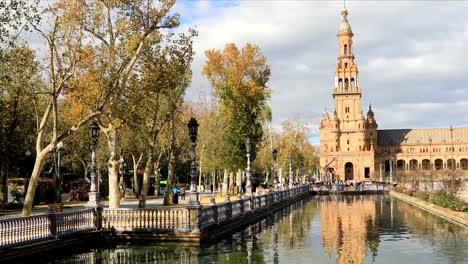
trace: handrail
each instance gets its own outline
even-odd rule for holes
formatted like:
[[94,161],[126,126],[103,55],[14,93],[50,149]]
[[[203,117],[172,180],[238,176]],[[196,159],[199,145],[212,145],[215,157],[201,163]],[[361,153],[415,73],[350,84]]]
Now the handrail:
[[45,240],[51,240],[74,234],[96,230],[126,232],[188,232],[195,233],[211,227],[237,220],[249,214],[253,214],[258,211],[268,209],[283,202],[294,199],[309,192],[309,185],[304,185],[290,189],[265,192],[263,194],[244,197],[240,196],[237,200],[231,201],[228,196],[225,202],[216,204],[181,207],[163,207],[142,209],[122,208],[115,209],[103,208],[89,208],[57,213],[51,210],[44,214],[22,217],[0,219],[0,249],[25,245]]
[[52,211],[45,214],[28,216],[29,217],[19,217],[3,219],[0,219],[0,248],[23,245],[38,241],[61,237],[66,235],[73,234],[80,232],[90,231],[95,229],[94,218],[95,220],[95,210],[92,208],[88,208],[71,211],[56,213]]

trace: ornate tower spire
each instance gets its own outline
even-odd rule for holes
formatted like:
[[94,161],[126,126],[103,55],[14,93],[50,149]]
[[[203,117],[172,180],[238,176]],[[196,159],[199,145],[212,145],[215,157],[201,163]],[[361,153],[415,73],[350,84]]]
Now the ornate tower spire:
[[353,34],[351,28],[347,19],[347,17],[348,13],[346,8],[343,8],[341,13],[343,17],[342,21],[341,21],[339,29],[338,34],[349,34],[352,36]]
[[358,84],[358,68],[354,61],[353,45],[352,36],[353,38],[353,33],[349,24],[347,16],[348,16],[348,11],[344,8],[341,12],[342,18],[337,35],[338,39],[338,46],[339,50],[338,61],[335,72],[335,86],[333,92],[333,96],[335,101],[335,105],[339,120],[351,121],[361,119],[361,90]]

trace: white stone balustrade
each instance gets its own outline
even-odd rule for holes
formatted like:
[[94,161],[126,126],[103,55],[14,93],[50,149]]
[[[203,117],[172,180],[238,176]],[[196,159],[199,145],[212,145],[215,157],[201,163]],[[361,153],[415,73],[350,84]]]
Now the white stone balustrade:
[[213,202],[208,205],[180,207],[162,207],[147,209],[133,209],[129,208],[111,209],[99,209],[92,208],[56,213],[52,211],[46,214],[27,217],[4,219],[0,220],[0,249],[24,245],[46,240],[56,239],[66,235],[71,235],[82,232],[89,232],[95,230],[125,232],[151,232],[162,233],[167,232],[171,233],[184,232],[202,232],[206,229],[219,226],[240,219],[245,216],[268,210],[277,205],[293,200],[302,195],[308,194],[310,188],[306,185],[288,189],[269,192],[259,195],[240,197],[232,202],[228,197],[225,202],[217,204]]

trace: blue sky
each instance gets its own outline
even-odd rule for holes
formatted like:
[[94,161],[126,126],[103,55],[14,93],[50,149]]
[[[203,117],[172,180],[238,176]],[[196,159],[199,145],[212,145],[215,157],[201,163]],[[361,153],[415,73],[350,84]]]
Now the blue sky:
[[[468,8],[468,1],[347,1],[348,16],[354,35],[354,51],[359,70],[360,85],[363,91],[362,106],[364,114],[371,102],[380,129],[431,127],[468,126],[468,48],[468,18],[465,13]],[[324,107],[334,109],[331,93],[338,50],[336,33],[341,19],[342,1],[273,1],[263,0],[259,1],[180,1],[175,8],[181,13],[184,23],[180,30],[196,26],[200,36],[195,40],[196,56],[193,65],[193,80],[186,99],[192,99],[201,93],[209,93],[209,84],[201,74],[204,61],[204,51],[211,48],[223,48],[226,43],[232,42],[239,46],[249,42],[259,45],[271,66],[272,74],[269,87],[272,91],[271,104],[273,111],[273,126],[279,128],[284,120],[297,116],[310,121],[310,136],[313,142],[318,143],[318,128]]]

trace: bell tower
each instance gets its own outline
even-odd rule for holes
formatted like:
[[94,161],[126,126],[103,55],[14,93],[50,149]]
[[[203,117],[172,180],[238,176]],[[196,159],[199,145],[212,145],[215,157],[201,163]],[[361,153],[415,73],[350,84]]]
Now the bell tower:
[[[370,178],[374,171],[374,141],[376,138],[376,129],[377,125],[372,114],[371,120],[367,120],[362,112],[361,103],[362,90],[358,82],[358,67],[354,60],[355,59],[353,47],[353,33],[348,21],[348,11],[344,8],[341,13],[342,19],[337,33],[338,41],[338,60],[335,71],[334,82],[332,93],[335,109],[331,118],[326,112],[322,117],[322,121],[320,129],[320,163],[322,168],[321,173],[330,180],[344,180],[362,181]],[[369,129],[374,131],[369,133]]]
[[348,12],[344,8],[341,13],[343,17],[338,32],[338,49],[339,47],[338,61],[335,72],[335,86],[333,90],[333,96],[338,119],[340,123],[340,129],[358,129],[363,128],[365,122],[362,122],[361,100],[362,91],[358,84],[358,68],[354,61],[353,45],[352,36],[353,38],[353,33],[347,19]]

